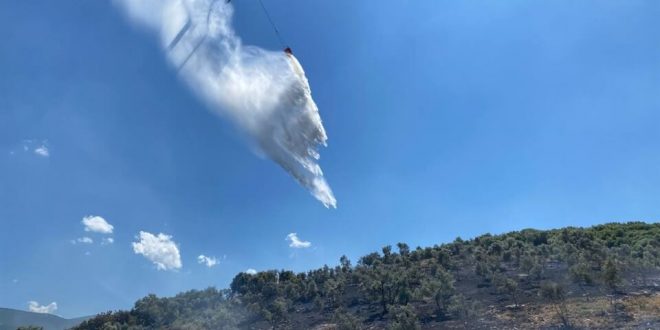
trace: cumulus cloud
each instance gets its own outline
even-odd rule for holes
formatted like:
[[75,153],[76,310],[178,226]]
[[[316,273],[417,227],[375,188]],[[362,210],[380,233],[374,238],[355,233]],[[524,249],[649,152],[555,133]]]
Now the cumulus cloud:
[[296,233],[291,233],[287,235],[286,240],[290,242],[289,247],[296,248],[307,248],[311,247],[311,242],[307,241],[300,240],[297,235]]
[[101,245],[105,245],[112,244],[114,243],[114,239],[111,237],[107,237],[109,238],[103,238],[101,242]]
[[48,157],[51,155],[47,146],[42,144],[43,145],[41,145],[35,149],[34,148],[34,153],[42,157]]
[[245,271],[246,274],[255,275],[257,274],[257,271],[254,269],[250,268]]
[[55,312],[58,308],[57,303],[53,302],[47,305],[40,305],[38,302],[34,301],[29,301],[28,304],[28,308],[30,312],[41,313],[47,313],[51,314]]
[[[48,141],[46,140],[41,141],[32,139],[27,139],[22,141],[22,148],[24,152],[32,151],[35,155],[46,158],[50,156],[50,151],[48,145]],[[12,150],[9,154],[13,155],[16,153]]]
[[137,242],[132,243],[134,253],[142,255],[156,265],[158,270],[176,270],[181,268],[182,264],[179,249],[176,243],[172,240],[172,236],[161,233],[154,235],[148,232],[140,231]]
[[93,239],[89,237],[83,237],[72,240],[71,239],[71,243],[74,244],[80,243],[85,244],[91,244],[93,243]]
[[112,234],[113,232],[114,226],[110,224],[103,218],[99,216],[90,216],[92,215],[83,217],[82,223],[85,227],[85,231],[106,234]]
[[197,258],[199,264],[203,264],[210,268],[218,264],[218,259],[214,257],[212,257],[206,256],[202,254],[203,255],[199,255]]
[[159,33],[161,42],[168,59],[191,89],[203,100],[212,111],[233,121],[249,137],[258,151],[278,164],[327,207],[336,207],[336,200],[318,164],[319,155],[318,148],[326,145],[327,138],[317,106],[311,96],[311,90],[303,69],[294,56],[280,51],[269,51],[253,46],[244,45],[232,27],[233,5],[226,1],[204,0],[117,0],[131,19]]

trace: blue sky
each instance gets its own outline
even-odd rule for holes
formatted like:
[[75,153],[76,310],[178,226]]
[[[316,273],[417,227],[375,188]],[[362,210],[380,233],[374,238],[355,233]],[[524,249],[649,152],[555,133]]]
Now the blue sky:
[[[660,129],[660,41],[660,4],[656,1],[392,1],[289,1],[285,4],[263,0],[305,69],[329,137],[329,147],[321,150],[321,165],[338,201],[338,209],[328,211],[275,164],[255,156],[232,124],[210,113],[168,66],[155,36],[132,25],[109,1],[17,1],[0,3],[0,30],[4,31],[0,59],[0,306],[26,309],[30,300],[44,305],[57,301],[59,316],[72,317],[132,306],[135,300],[147,294],[172,295],[179,291],[210,286],[226,287],[234,275],[249,268],[305,270],[336,262],[343,253],[353,259],[399,240],[420,247],[487,232],[498,233],[525,228],[548,228],[633,220],[657,221],[660,217]],[[256,1],[236,1],[235,27],[245,43],[276,49],[280,47]],[[161,270],[131,247],[140,231],[171,235],[180,252],[182,267],[175,271]],[[87,215],[98,215],[114,226],[112,235],[85,231],[81,220]],[[312,246],[293,249],[285,239],[292,231]],[[199,254],[217,257],[219,264],[210,268],[195,261]],[[93,238],[94,244],[70,243],[81,236]],[[100,245],[101,239],[110,237],[115,243]],[[48,156],[34,151],[45,145]]]

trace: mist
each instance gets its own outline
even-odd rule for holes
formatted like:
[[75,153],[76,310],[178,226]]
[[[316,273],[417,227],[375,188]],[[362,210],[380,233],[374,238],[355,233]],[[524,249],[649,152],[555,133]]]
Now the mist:
[[260,155],[264,155],[278,164],[293,177],[326,207],[336,207],[336,200],[318,163],[320,146],[326,146],[327,136],[317,107],[311,96],[311,90],[303,69],[295,57],[280,50],[270,51],[254,46],[244,45],[231,26],[234,6],[222,0],[116,0],[117,5],[122,8],[131,20],[157,33],[167,59],[190,88],[213,112],[231,120],[248,136]]

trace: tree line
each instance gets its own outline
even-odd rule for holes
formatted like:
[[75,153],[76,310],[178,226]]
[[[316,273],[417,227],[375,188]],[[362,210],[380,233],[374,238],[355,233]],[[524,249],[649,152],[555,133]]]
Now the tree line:
[[565,303],[569,291],[589,299],[599,295],[615,296],[633,288],[648,286],[650,278],[657,275],[660,268],[660,224],[633,222],[624,224],[614,223],[585,228],[567,228],[545,231],[529,229],[498,235],[487,234],[468,240],[457,238],[453,242],[424,248],[418,247],[412,249],[405,243],[388,246],[362,257],[354,264],[344,255],[337,265],[298,273],[286,270],[269,270],[254,274],[240,273],[235,276],[228,289],[193,290],[168,298],[161,298],[151,295],[138,300],[132,310],[103,313],[81,324],[76,329],[232,329],[262,324],[266,327],[295,328],[301,325],[301,314],[314,315],[314,322],[332,322],[340,329],[360,329],[370,322],[384,319],[389,329],[417,329],[425,322],[459,320],[467,324],[478,321],[474,314],[484,309],[485,293],[497,295],[513,308],[525,302],[535,301],[550,304],[555,308],[558,322],[569,326]]

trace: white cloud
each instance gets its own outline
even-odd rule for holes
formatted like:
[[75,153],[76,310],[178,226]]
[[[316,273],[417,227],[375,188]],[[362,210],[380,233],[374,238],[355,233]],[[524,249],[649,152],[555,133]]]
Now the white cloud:
[[253,275],[257,274],[257,271],[254,269],[250,268],[246,270],[245,273],[248,274]]
[[84,243],[90,244],[94,242],[93,241],[90,237],[81,237],[83,238],[79,238],[78,241]]
[[291,233],[287,235],[286,240],[290,241],[289,247],[296,248],[307,248],[311,247],[311,242],[307,241],[303,241],[299,239],[296,233]]
[[197,258],[199,264],[204,264],[209,268],[214,266],[218,264],[218,262],[217,258],[213,257],[209,257],[202,254],[203,255],[199,255]]
[[50,154],[49,151],[48,147],[44,144],[41,145],[35,149],[34,148],[34,153],[40,156],[45,157],[49,157]]
[[174,241],[172,241],[172,236],[161,233],[154,235],[148,232],[140,231],[139,236],[139,242],[132,242],[133,249],[136,254],[141,254],[144,256],[156,265],[158,270],[171,270],[180,269],[182,265],[179,249]]
[[[48,141],[46,140],[39,141],[35,139],[26,139],[22,141],[22,148],[25,153],[32,151],[35,155],[46,158],[50,156],[50,151],[48,145]],[[16,153],[12,150],[9,155],[13,155]]]
[[83,217],[82,223],[85,227],[85,231],[91,232],[95,232],[105,234],[109,234],[113,233],[114,226],[110,224],[103,218],[99,216],[90,216],[92,215]]
[[71,240],[71,243],[74,244],[80,243],[87,244],[91,244],[93,243],[93,239],[89,237],[81,237],[74,240]]
[[112,244],[114,243],[114,239],[111,237],[107,237],[109,238],[103,238],[101,242],[101,245],[107,245]]
[[41,313],[47,313],[51,314],[55,312],[58,308],[56,302],[53,302],[47,305],[39,305],[39,303],[35,301],[29,301],[28,304],[28,308],[30,312]]

